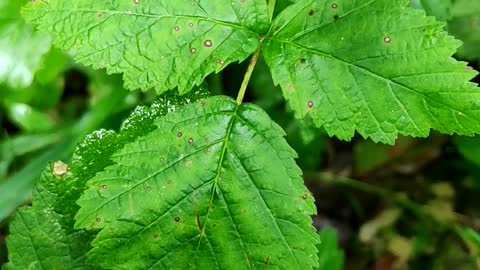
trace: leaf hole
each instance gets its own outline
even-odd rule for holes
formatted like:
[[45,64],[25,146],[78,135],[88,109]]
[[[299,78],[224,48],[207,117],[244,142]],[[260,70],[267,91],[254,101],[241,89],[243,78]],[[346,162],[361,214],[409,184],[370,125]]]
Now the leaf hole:
[[306,64],[306,59],[304,58],[303,57],[300,61],[301,64]]
[[183,133],[182,132],[178,132],[177,135],[177,137],[181,138],[183,135]]
[[336,3],[332,3],[331,8],[336,9],[338,8],[338,5]]
[[152,191],[152,187],[148,186],[147,185],[147,189],[146,187],[147,192],[151,192]]
[[204,46],[208,48],[213,46],[213,42],[211,40],[207,40],[204,42]]
[[96,218],[96,222],[99,223],[103,220],[100,218]]
[[313,16],[315,13],[315,11],[313,9],[309,11],[309,16]]
[[194,140],[192,139],[194,138],[189,138],[188,141],[189,144],[192,144]]
[[194,54],[198,51],[197,50],[196,48],[191,48],[191,53]]
[[313,108],[314,106],[314,105],[313,101],[308,101],[307,104],[308,109],[309,108]]
[[137,5],[140,4],[140,0],[133,0],[133,3]]
[[308,198],[308,194],[304,194],[302,197],[302,199],[307,200]]
[[334,15],[333,17],[334,21],[338,21],[340,17],[338,16],[340,15]]
[[180,27],[179,26],[175,26],[174,29],[174,31],[179,32],[180,31]]
[[106,190],[107,189],[107,185],[102,185],[101,188],[102,190]]
[[387,44],[390,44],[392,40],[389,36],[387,36],[384,38],[384,42]]
[[175,217],[175,222],[178,222],[176,223],[180,222],[181,218],[180,220],[180,217]]

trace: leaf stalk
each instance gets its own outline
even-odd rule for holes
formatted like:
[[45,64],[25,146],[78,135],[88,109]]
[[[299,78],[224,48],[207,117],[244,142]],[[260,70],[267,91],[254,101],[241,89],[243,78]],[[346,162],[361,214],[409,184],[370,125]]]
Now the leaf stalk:
[[245,94],[247,88],[252,75],[254,69],[259,58],[261,51],[261,46],[260,46],[256,53],[253,56],[251,60],[245,75],[240,89],[237,98],[237,105],[241,105],[243,101]]

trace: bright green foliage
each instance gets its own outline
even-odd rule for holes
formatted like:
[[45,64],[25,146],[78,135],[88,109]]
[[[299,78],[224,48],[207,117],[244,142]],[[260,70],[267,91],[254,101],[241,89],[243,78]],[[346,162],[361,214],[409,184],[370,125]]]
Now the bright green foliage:
[[348,140],[357,132],[366,138],[370,138],[376,142],[393,143],[399,134],[426,137],[431,128],[449,134],[456,133],[470,135],[480,132],[480,93],[474,84],[467,82],[477,74],[468,69],[465,63],[460,63],[450,58],[460,44],[442,30],[443,24],[435,21],[433,17],[425,17],[422,11],[407,8],[408,0],[344,1],[309,0],[299,2],[283,11],[273,22],[271,39],[266,41],[264,52],[275,82],[280,84],[287,99],[300,117],[311,116],[318,126],[323,126],[329,135]]
[[51,42],[49,36],[35,32],[31,26],[25,24],[19,13],[21,6],[28,2],[28,0],[0,0],[0,83],[5,83],[12,87],[26,87],[30,85],[33,79],[35,72],[40,66],[42,58],[50,49]]
[[459,55],[467,59],[480,59],[480,1],[464,0],[456,0],[452,10],[452,19],[449,21],[448,26],[449,31],[456,37],[464,42],[463,46],[458,51]]
[[318,270],[344,270],[344,256],[343,251],[340,250],[338,246],[338,241],[336,233],[333,229],[323,229],[319,234],[321,243],[318,245],[319,251],[319,265]]
[[88,135],[75,151],[72,165],[66,174],[54,175],[50,168],[44,171],[40,180],[35,187],[33,197],[33,206],[20,209],[10,227],[11,233],[8,239],[9,256],[10,262],[6,269],[95,269],[86,264],[86,252],[91,249],[90,244],[93,235],[84,231],[73,231],[74,222],[73,218],[79,207],[76,202],[85,188],[85,182],[107,166],[111,164],[110,156],[128,142],[133,141],[145,132],[155,129],[153,123],[154,119],[187,104],[207,96],[209,92],[203,87],[194,89],[190,94],[180,97],[173,97],[169,95],[164,95],[155,101],[151,107],[138,107],[125,122],[119,135],[112,131],[99,130]]
[[93,243],[90,256],[100,267],[118,269],[256,269],[269,265],[275,269],[310,269],[317,264],[316,247],[317,238],[312,227],[310,216],[315,213],[313,199],[303,184],[300,171],[293,159],[296,155],[282,137],[283,132],[260,108],[250,105],[237,106],[233,100],[223,97],[214,97],[185,107],[156,120],[157,129],[127,145],[112,155],[113,164],[86,183],[90,187],[78,202],[82,206],[76,218],[77,228],[102,229]]
[[91,239],[90,235],[82,231],[73,231],[71,224],[72,217],[61,213],[68,209],[67,207],[60,211],[54,206],[61,201],[62,204],[71,204],[75,202],[61,199],[75,184],[75,179],[70,172],[55,175],[52,170],[47,169],[42,175],[34,190],[33,199],[33,206],[23,208],[18,211],[14,220],[10,226],[10,234],[7,242],[10,262],[5,269],[92,269],[86,263],[86,252],[90,249],[89,244]]
[[23,10],[27,20],[36,24],[40,29],[53,33],[56,45],[63,49],[71,52],[79,63],[97,68],[106,68],[109,73],[124,73],[125,86],[130,89],[147,89],[154,88],[160,93],[179,86],[179,93],[186,93],[195,85],[199,85],[207,74],[219,71],[232,62],[243,60],[258,49],[260,43],[259,34],[266,31],[268,27],[267,5],[265,0],[245,1],[204,0],[198,1],[172,1],[138,0],[120,1],[112,0],[104,1],[80,0],[76,1],[51,0],[47,1],[33,1]]

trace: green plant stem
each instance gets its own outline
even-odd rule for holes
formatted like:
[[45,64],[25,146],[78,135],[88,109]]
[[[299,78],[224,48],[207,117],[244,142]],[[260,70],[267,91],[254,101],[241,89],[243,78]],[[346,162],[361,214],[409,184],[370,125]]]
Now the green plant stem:
[[269,19],[270,23],[272,21],[275,9],[276,1],[277,0],[270,0],[268,3],[268,7]]
[[254,69],[259,58],[261,49],[259,48],[255,54],[253,56],[251,60],[245,75],[240,89],[237,98],[237,105],[238,105],[242,104],[245,94],[247,88],[252,75]]

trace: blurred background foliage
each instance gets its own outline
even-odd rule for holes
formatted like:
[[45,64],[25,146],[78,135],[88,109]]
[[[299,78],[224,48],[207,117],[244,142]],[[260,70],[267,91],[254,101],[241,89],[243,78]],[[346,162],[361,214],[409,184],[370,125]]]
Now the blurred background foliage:
[[[480,152],[480,137],[450,137],[434,133],[427,139],[400,138],[394,146],[376,144],[358,137],[350,143],[327,137],[321,129],[314,128],[309,119],[298,121],[282,97],[281,90],[273,84],[266,63],[261,60],[255,69],[246,99],[264,108],[286,131],[288,141],[299,154],[298,164],[304,171],[306,183],[315,196],[319,214],[313,218],[323,243],[319,246],[321,269],[335,270],[346,269],[373,269],[377,270],[400,269],[480,269]],[[48,162],[58,160],[68,162],[78,141],[94,130],[102,128],[116,130],[137,105],[150,104],[157,98],[153,92],[128,92],[123,89],[120,75],[108,75],[102,70],[96,71],[74,64],[69,56],[55,49],[48,35],[36,31],[21,19],[20,9],[28,0],[0,0],[0,163],[0,265],[6,261],[7,253],[4,244],[12,214],[19,205],[28,204],[32,186]],[[411,0],[412,5],[445,22],[446,30],[465,43],[454,57],[469,62],[471,68],[479,70],[480,50],[480,0]],[[207,78],[212,94],[236,95],[247,63],[240,63]],[[277,1],[278,12],[293,0]]]

